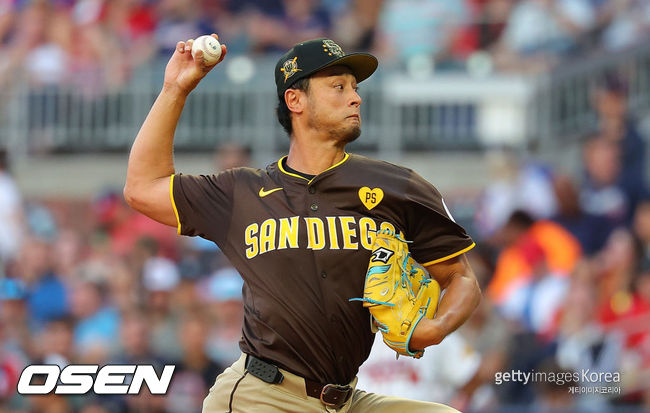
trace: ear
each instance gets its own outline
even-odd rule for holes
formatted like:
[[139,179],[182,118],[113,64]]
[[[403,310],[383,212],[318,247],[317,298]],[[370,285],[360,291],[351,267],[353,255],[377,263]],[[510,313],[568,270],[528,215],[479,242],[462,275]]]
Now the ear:
[[302,113],[306,100],[306,94],[304,91],[296,89],[287,89],[284,94],[284,98],[288,108],[291,112],[298,113]]

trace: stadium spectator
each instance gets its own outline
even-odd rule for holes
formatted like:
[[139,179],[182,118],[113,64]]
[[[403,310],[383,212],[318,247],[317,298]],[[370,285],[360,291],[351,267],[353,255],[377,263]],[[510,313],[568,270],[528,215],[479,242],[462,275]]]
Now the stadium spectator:
[[475,215],[475,225],[481,237],[488,239],[496,234],[505,224],[514,211],[521,210],[529,214],[536,219],[550,218],[555,212],[557,202],[552,184],[552,172],[546,164],[533,159],[521,160],[511,148],[502,150],[487,152],[490,177],[489,184],[483,189]]
[[0,359],[3,351],[7,352],[6,356],[12,353],[14,358],[25,358],[31,356],[33,352],[29,327],[31,321],[27,305],[27,292],[24,283],[19,279],[1,276],[0,279],[0,340]]
[[120,316],[110,302],[106,294],[105,282],[98,278],[93,278],[94,274],[90,274],[76,280],[71,287],[70,300],[71,315],[75,318],[74,339],[75,347],[79,353],[79,361],[83,363],[89,363],[93,364],[105,362],[115,349],[115,338],[118,334],[120,322]]
[[580,202],[584,211],[593,215],[606,218],[611,230],[620,226],[624,226],[629,223],[633,212],[633,202],[632,197],[620,183],[621,171],[621,162],[620,147],[610,140],[605,138],[600,135],[596,135],[588,140],[583,147],[583,153],[584,177],[581,185]]
[[86,252],[85,245],[83,245],[82,234],[78,231],[72,228],[60,228],[56,237],[56,241],[52,246],[52,264],[55,273],[60,274],[62,280],[69,280],[74,278],[74,273],[77,267],[83,260]]
[[494,274],[487,288],[487,293],[497,306],[504,304],[520,287],[531,282],[536,265],[543,263],[545,268],[549,271],[564,277],[571,273],[582,254],[578,241],[567,231],[557,224],[546,220],[535,221],[530,215],[522,211],[515,211],[501,231],[499,238],[503,248],[498,257]]
[[74,318],[67,316],[56,319],[50,320],[46,325],[40,334],[36,335],[35,339],[35,343],[37,347],[38,363],[45,364],[52,364],[57,365],[62,369],[68,365],[75,362],[76,349],[74,342]]
[[557,212],[552,218],[553,221],[561,225],[571,233],[579,242],[585,255],[591,256],[595,254],[603,248],[610,234],[613,229],[605,217],[585,212],[580,203],[579,194],[580,190],[572,178],[566,175],[556,174],[554,177],[553,183],[557,201]]
[[443,68],[446,64],[453,66],[454,62],[448,60],[447,51],[456,34],[468,20],[469,12],[465,6],[465,2],[461,0],[386,0],[383,5],[378,22],[376,42],[377,53],[400,70],[409,69],[413,74],[422,73],[428,76],[432,68],[440,64]]
[[22,208],[22,197],[18,188],[14,180],[9,171],[9,160],[7,150],[3,148],[0,151],[0,219],[4,224],[3,231],[0,232],[0,262],[5,262],[13,258],[19,251],[25,230],[24,216]]
[[[152,365],[159,375],[167,360],[160,357],[152,347],[150,327],[145,312],[136,307],[124,312],[121,317],[119,332],[119,349],[111,360],[112,364],[123,364]],[[108,399],[104,405],[108,407],[118,408],[118,411],[131,412],[141,412],[145,411],[160,412],[164,411],[166,397],[161,395],[152,395],[147,386],[143,386],[139,394],[127,395],[116,400]]]
[[371,50],[375,41],[375,35],[377,24],[382,6],[383,0],[355,0],[347,1],[329,2],[341,4],[337,7],[330,7],[330,13],[332,21],[331,37],[339,40],[339,43],[344,50]]
[[516,4],[509,18],[495,54],[495,63],[500,70],[519,72],[538,72],[546,70],[559,62],[560,58],[579,49],[581,38],[591,31],[596,23],[596,13],[589,0],[523,0]]
[[493,385],[496,373],[505,371],[506,367],[511,338],[511,334],[507,323],[497,312],[489,297],[484,296],[473,315],[463,327],[461,332],[466,341],[472,344],[473,349],[480,355],[481,362],[474,377],[465,386],[463,393],[459,394],[457,398],[458,406],[467,406],[467,411],[490,411],[496,408],[499,404],[498,396]]
[[[556,360],[559,366],[572,372],[580,373],[587,370],[597,372],[620,372],[621,340],[615,335],[607,334],[600,324],[597,315],[597,294],[596,283],[598,274],[594,271],[592,265],[585,263],[581,263],[574,276],[561,312],[558,323]],[[577,408],[594,411],[606,409],[608,405],[606,396],[584,394],[579,396]],[[585,383],[582,385],[601,386],[607,386],[608,383],[601,382],[597,383]]]
[[197,284],[207,305],[208,312],[212,323],[208,341],[208,352],[211,358],[220,364],[225,365],[231,364],[240,356],[239,341],[242,335],[243,310],[242,293],[243,281],[237,271],[232,267],[227,267],[217,271],[202,283]]
[[284,15],[283,24],[290,30],[292,41],[308,39],[321,37],[325,37],[329,32],[331,25],[330,18],[324,9],[320,6],[320,2],[315,0],[283,0],[284,10]]
[[650,198],[646,198],[640,202],[636,209],[633,224],[633,231],[636,238],[639,243],[641,258],[643,260],[650,261]]
[[472,393],[466,395],[465,388],[474,378],[477,374],[481,361],[480,355],[473,349],[471,344],[462,336],[460,332],[456,331],[448,336],[438,345],[427,350],[421,359],[415,359],[407,357],[395,358],[395,351],[386,346],[383,342],[381,334],[376,334],[372,350],[368,358],[361,367],[358,376],[358,385],[368,392],[378,393],[417,400],[440,402],[462,410],[467,407],[456,404],[468,400]]
[[636,204],[647,190],[646,175],[647,171],[646,142],[641,134],[636,120],[630,112],[628,105],[628,86],[621,76],[611,73],[607,73],[594,92],[594,104],[598,117],[598,121],[602,137],[618,146],[621,159],[620,163],[621,167],[619,179],[620,186],[624,189],[631,201],[630,209],[634,210]]
[[476,16],[475,21],[471,28],[476,50],[491,50],[497,43],[506,25],[509,16],[515,3],[513,0],[469,0],[473,4],[474,12]]
[[173,228],[162,226],[142,214],[134,213],[126,204],[122,196],[116,192],[109,190],[98,195],[93,202],[92,209],[96,216],[97,228],[105,232],[108,237],[112,253],[121,257],[125,256],[136,248],[136,244],[145,236],[156,241],[161,255],[170,258],[175,258],[177,254],[176,250],[176,234]]
[[158,47],[159,57],[163,56],[167,57],[173,53],[178,39],[193,39],[203,34],[214,32],[213,22],[204,20],[201,10],[198,6],[198,0],[162,0],[157,3],[157,22],[154,34],[155,40]]
[[223,171],[231,168],[240,167],[246,167],[251,165],[251,148],[236,142],[227,142],[218,146],[214,154],[214,165],[215,171]]
[[[68,413],[74,410],[71,400],[69,396],[62,395],[53,392],[43,395],[36,395],[28,396],[29,402],[29,413]],[[40,385],[44,384],[44,379],[36,378],[33,383],[35,385]]]
[[513,287],[505,300],[499,304],[499,309],[505,318],[517,323],[518,327],[540,334],[551,329],[555,317],[566,295],[569,282],[567,273],[549,270],[547,262],[546,252],[533,236],[525,236],[517,242],[518,250],[530,272],[521,274],[520,278],[526,278],[523,280],[513,281]]
[[635,44],[650,30],[650,3],[640,0],[620,0],[614,1],[604,2],[601,8],[601,12],[604,16],[606,23],[602,33],[602,45],[605,50],[610,51],[622,50]]
[[42,238],[30,237],[24,243],[20,253],[10,271],[10,276],[12,272],[25,283],[28,293],[28,305],[32,327],[37,329],[41,327],[48,321],[68,314],[69,309],[68,304],[69,291],[60,276],[53,271],[51,250],[52,246],[51,242]]
[[157,48],[151,47],[154,42],[154,35],[158,21],[154,2],[139,0],[113,0],[106,3],[104,12],[106,31],[113,35],[117,44],[123,50],[127,50],[121,64],[125,65],[124,70],[129,71],[147,62],[153,58]]
[[219,364],[211,359],[207,353],[209,325],[203,310],[195,308],[184,315],[179,324],[178,336],[183,352],[182,359],[177,362],[173,381],[169,391],[166,406],[169,413],[200,413],[205,396],[214,383],[214,379],[225,369],[226,365]]
[[279,2],[271,1],[264,2],[251,8],[251,19],[248,26],[248,30],[252,51],[260,53],[280,53],[290,47],[297,41],[318,37],[325,37],[328,33],[331,25],[329,16],[316,0],[302,0],[288,1],[282,0],[274,8],[273,4]]
[[147,310],[147,318],[151,329],[152,341],[152,349],[161,356],[169,360],[178,359],[181,352],[180,345],[177,339],[178,320],[179,314],[173,302],[177,287],[180,281],[180,276],[176,264],[169,259],[152,254],[145,260],[142,270],[142,284],[144,288],[145,303]]

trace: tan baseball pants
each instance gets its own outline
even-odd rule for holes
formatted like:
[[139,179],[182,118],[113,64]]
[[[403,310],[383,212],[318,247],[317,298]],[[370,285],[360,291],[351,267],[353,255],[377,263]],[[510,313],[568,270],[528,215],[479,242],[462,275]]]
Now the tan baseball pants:
[[[245,372],[245,355],[242,355],[235,363],[218,376],[215,384],[210,390],[203,404],[203,413],[306,413],[326,412],[347,413],[393,413],[397,412],[422,413],[449,413],[458,411],[450,407],[442,404],[417,401],[368,393],[355,389],[352,396],[344,406],[337,410],[324,406],[321,401],[306,394],[304,380],[300,377],[284,370],[280,370],[285,377],[281,384],[269,384]],[[350,385],[354,387],[356,383],[356,378]]]

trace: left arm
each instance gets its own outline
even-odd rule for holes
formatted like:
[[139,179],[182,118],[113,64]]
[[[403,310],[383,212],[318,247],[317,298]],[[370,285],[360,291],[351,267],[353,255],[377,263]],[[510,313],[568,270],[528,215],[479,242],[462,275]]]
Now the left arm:
[[466,256],[463,254],[457,257],[425,267],[429,273],[440,285],[441,290],[445,291],[444,295],[440,302],[434,319],[423,318],[418,324],[412,335],[409,347],[413,349],[423,349],[428,346],[438,344],[449,334],[462,325],[471,315],[480,302],[481,294],[480,287]]

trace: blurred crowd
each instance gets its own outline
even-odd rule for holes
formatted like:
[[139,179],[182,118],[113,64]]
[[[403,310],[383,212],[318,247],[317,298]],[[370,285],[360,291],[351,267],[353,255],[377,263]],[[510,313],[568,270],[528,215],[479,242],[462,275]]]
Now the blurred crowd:
[[621,50],[643,42],[650,30],[650,3],[641,0],[236,0],[0,0],[0,84],[9,83],[18,75],[25,75],[33,83],[46,86],[67,84],[106,89],[118,88],[131,80],[134,70],[150,62],[164,62],[172,52],[177,41],[195,38],[202,34],[217,32],[228,46],[231,55],[261,56],[280,53],[299,41],[322,36],[332,37],[346,50],[367,50],[376,53],[384,65],[411,73],[438,70],[465,70],[479,74],[499,71],[524,73],[543,71],[563,60],[595,52]]
[[[203,399],[219,373],[238,358],[243,317],[242,280],[214,244],[199,238],[178,237],[174,228],[163,226],[130,209],[124,202],[121,191],[106,190],[89,201],[23,200],[4,164],[0,163],[0,213],[8,226],[0,238],[0,404],[1,412],[200,412]],[[164,365],[172,364],[176,367],[168,395],[164,397],[143,393],[126,397],[68,396],[51,395],[23,397],[16,393],[17,380],[27,364],[56,364],[62,368],[71,363],[82,364],[150,364],[161,374]],[[216,171],[248,163],[250,152],[235,145],[225,145],[215,156]]]
[[[370,359],[362,368],[359,384],[373,390],[450,403],[463,411],[554,411],[563,412],[650,411],[650,195],[648,188],[647,139],[627,109],[626,83],[617,75],[607,74],[593,92],[593,102],[598,121],[597,132],[588,134],[582,141],[579,172],[575,173],[511,150],[503,150],[488,154],[492,171],[490,183],[481,193],[468,228],[479,244],[468,255],[484,292],[482,303],[469,321],[439,345],[427,349],[422,360],[398,359],[381,345],[374,347]],[[540,380],[524,382],[522,377],[502,380],[503,374],[513,372],[539,373]],[[619,374],[618,378],[605,379],[604,373]]]
[[[359,374],[359,386],[367,390],[447,403],[464,411],[609,411],[638,411],[650,409],[650,201],[647,182],[647,139],[627,108],[626,81],[609,73],[592,93],[599,130],[584,137],[578,174],[507,149],[488,153],[492,176],[489,184],[477,197],[472,218],[465,224],[479,245],[468,254],[483,290],[483,301],[471,319],[439,345],[428,348],[422,359],[396,358],[379,340]],[[0,240],[0,411],[45,413],[200,412],[201,403],[217,374],[238,357],[242,317],[241,278],[213,244],[200,238],[177,237],[175,230],[158,224],[126,207],[119,190],[102,192],[89,201],[23,199],[6,167],[6,159],[0,159],[0,213],[3,224]],[[169,395],[91,396],[66,397],[54,394],[26,397],[16,395],[16,383],[24,366],[37,363],[64,365],[72,363],[177,365]],[[250,152],[247,148],[231,142],[216,150],[214,171],[250,164]],[[527,383],[496,379],[504,373],[514,371],[580,375],[578,381],[539,380]],[[619,381],[583,381],[582,372],[619,374]],[[447,198],[453,213],[453,197]]]
[[[467,228],[479,246],[468,254],[483,288],[484,298],[473,318],[439,345],[428,349],[421,360],[399,359],[378,344],[359,374],[361,388],[451,404],[464,411],[524,411],[523,405],[537,411],[650,410],[650,196],[648,192],[647,138],[628,111],[626,81],[608,73],[592,94],[598,129],[583,138],[579,171],[561,169],[510,149],[488,153],[493,178],[479,196]],[[199,412],[204,397],[219,372],[237,358],[242,317],[241,278],[214,245],[199,238],[177,237],[175,230],[158,224],[126,207],[119,189],[109,189],[86,201],[23,199],[0,153],[0,356],[0,410],[25,413]],[[421,74],[421,69],[536,72],[587,53],[622,50],[646,40],[650,29],[650,2],[641,0],[220,0],[0,0],[0,84],[20,72],[36,85],[53,86],[65,83],[84,87],[121,88],[139,66],[168,57],[176,41],[216,31],[234,54],[260,55],[277,54],[301,39],[330,35],[346,50],[371,50],[390,66]],[[169,395],[91,396],[65,397],[54,394],[28,397],[16,395],[16,383],[24,366],[37,363],[65,366],[71,363],[177,365]],[[586,371],[620,373],[620,383],[494,381],[498,373],[517,371],[560,374]],[[232,143],[218,149],[214,171],[250,164],[250,151]]]

